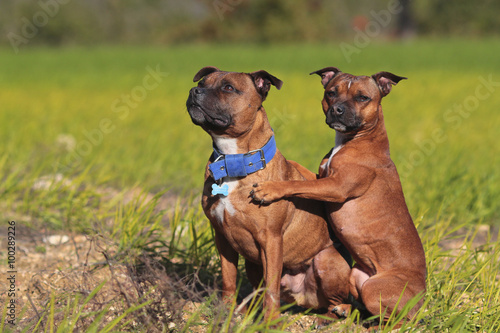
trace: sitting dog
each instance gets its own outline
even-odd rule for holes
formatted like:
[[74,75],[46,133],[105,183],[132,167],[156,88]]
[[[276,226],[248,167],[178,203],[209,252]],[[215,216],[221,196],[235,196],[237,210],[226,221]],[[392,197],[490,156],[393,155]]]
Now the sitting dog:
[[[255,184],[251,194],[254,200],[262,204],[282,199],[303,198],[326,201],[330,220],[336,235],[349,251],[356,263],[350,274],[350,292],[356,300],[361,300],[371,314],[385,313],[386,320],[394,310],[399,311],[412,297],[421,298],[409,312],[407,317],[412,317],[421,306],[426,288],[426,262],[422,244],[406,205],[399,177],[389,152],[389,143],[382,114],[381,99],[391,91],[392,86],[405,78],[386,72],[381,72],[371,76],[355,76],[342,72],[333,66],[311,73],[320,75],[325,90],[322,104],[327,124],[336,131],[335,146],[320,164],[319,179],[303,181],[268,181]],[[338,314],[346,314],[351,306],[344,304],[333,309]]]
[[215,232],[215,240],[221,262],[223,298],[234,297],[237,285],[237,270],[239,254],[245,259],[247,276],[255,288],[263,279],[266,290],[264,299],[265,317],[271,319],[279,316],[280,292],[283,299],[307,308],[326,308],[332,311],[334,307],[344,303],[349,291],[350,256],[338,241],[335,245],[330,236],[325,208],[322,202],[298,198],[283,201],[271,206],[262,206],[254,203],[248,195],[248,187],[257,182],[272,180],[278,181],[315,179],[316,175],[293,161],[287,161],[276,147],[274,134],[262,105],[272,84],[280,90],[282,82],[265,71],[249,73],[225,72],[213,67],[204,67],[193,78],[199,85],[190,90],[186,108],[194,124],[201,126],[212,138],[214,150],[206,166],[202,206]]

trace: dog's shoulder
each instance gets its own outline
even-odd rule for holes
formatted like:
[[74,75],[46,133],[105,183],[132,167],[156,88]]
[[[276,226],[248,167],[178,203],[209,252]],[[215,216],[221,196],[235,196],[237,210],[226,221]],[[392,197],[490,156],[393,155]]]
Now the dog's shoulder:
[[305,167],[298,163],[292,160],[287,160],[288,164],[298,172],[304,179],[305,180],[315,180],[318,178],[317,174],[314,173]]

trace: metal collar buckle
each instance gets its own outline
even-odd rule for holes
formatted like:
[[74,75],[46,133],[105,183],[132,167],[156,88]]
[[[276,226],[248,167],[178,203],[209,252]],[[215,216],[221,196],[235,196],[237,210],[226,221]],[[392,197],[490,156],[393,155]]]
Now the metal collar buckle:
[[[225,156],[224,154],[220,154],[214,161],[213,163],[215,163],[225,158]],[[219,186],[222,184],[223,179],[221,177],[220,179],[215,181]],[[210,168],[208,168],[208,170],[211,176],[215,179],[215,178],[214,174]],[[221,170],[225,168],[224,166],[221,166]]]
[[[266,162],[264,153],[263,149],[254,149],[256,150],[249,151],[249,152],[244,154],[245,157],[250,156],[257,153],[260,153],[260,160],[262,163],[262,167],[256,170],[257,171],[266,168]],[[252,166],[253,164],[254,163],[250,162],[249,166]]]

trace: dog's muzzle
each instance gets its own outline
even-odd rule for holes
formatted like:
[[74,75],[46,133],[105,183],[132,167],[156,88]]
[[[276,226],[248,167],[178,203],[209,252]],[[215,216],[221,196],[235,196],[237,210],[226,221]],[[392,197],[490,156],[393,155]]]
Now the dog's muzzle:
[[332,128],[340,132],[348,132],[355,131],[361,126],[361,122],[359,118],[354,111],[344,104],[333,104],[328,110],[326,114],[326,123]]
[[232,119],[230,115],[218,109],[217,104],[210,103],[208,95],[205,88],[195,87],[190,90],[186,105],[188,111],[194,124],[198,125],[210,130],[223,130],[227,128],[231,125]]

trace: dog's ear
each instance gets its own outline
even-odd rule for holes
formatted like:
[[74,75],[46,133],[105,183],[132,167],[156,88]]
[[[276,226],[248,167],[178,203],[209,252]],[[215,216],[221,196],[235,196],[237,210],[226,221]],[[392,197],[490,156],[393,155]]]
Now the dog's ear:
[[384,97],[391,92],[391,88],[392,90],[392,85],[395,85],[400,81],[404,79],[408,79],[406,77],[402,77],[388,72],[383,71],[376,74],[372,75],[372,77],[376,82],[381,92],[383,98]]
[[321,82],[325,88],[329,81],[335,77],[338,73],[342,73],[340,72],[342,71],[335,67],[327,67],[320,70],[316,71],[310,73],[310,75],[315,74],[317,74],[322,77]]
[[220,71],[217,67],[209,66],[205,67],[204,67],[198,71],[198,73],[194,76],[193,81],[194,82],[196,82],[203,78],[205,76],[214,72],[216,72]]
[[252,78],[256,88],[259,93],[262,97],[263,101],[264,101],[271,86],[274,85],[278,90],[282,88],[283,82],[274,76],[263,70],[254,72],[248,74],[252,77]]

